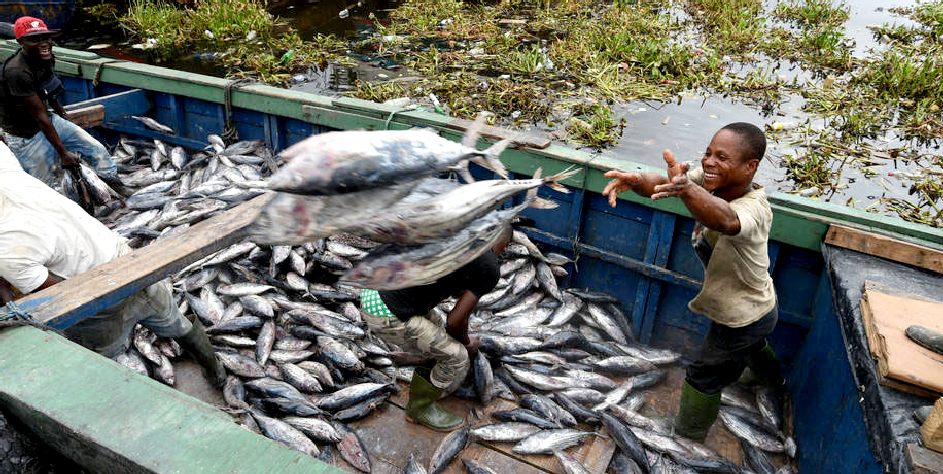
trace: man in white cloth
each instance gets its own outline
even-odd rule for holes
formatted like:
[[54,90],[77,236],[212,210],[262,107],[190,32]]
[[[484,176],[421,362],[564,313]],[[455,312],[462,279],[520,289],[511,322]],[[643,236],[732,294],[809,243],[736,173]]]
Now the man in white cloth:
[[[25,172],[17,159],[6,145],[0,141],[0,279],[0,299],[5,304],[14,298],[13,289],[24,295],[47,288],[132,251],[125,239],[86,213],[76,204]],[[70,340],[112,359],[127,350],[134,325],[140,323],[159,336],[174,338],[203,367],[210,382],[221,387],[225,380],[225,371],[214,352],[202,325],[194,318],[184,317],[174,303],[169,280],[163,280],[144,289],[109,308],[66,329],[64,333]]]

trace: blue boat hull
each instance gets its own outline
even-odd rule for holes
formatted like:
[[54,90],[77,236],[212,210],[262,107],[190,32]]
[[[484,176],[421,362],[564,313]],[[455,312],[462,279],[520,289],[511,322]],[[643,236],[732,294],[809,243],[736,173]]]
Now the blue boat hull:
[[[605,158],[584,156],[560,146],[544,150],[508,151],[504,156],[515,175],[525,176],[542,166],[546,175],[574,165],[583,167],[582,182],[572,187],[569,195],[547,190],[541,193],[559,204],[557,210],[525,211],[536,223],[530,237],[543,246],[576,258],[564,285],[604,290],[619,297],[639,341],[695,355],[707,330],[708,320],[687,310],[687,302],[697,293],[704,271],[689,243],[693,222],[679,205],[627,199],[612,210],[598,192],[606,164],[597,164]],[[779,302],[780,322],[770,341],[786,365],[798,450],[797,460],[802,472],[881,472],[881,466],[870,451],[856,387],[834,307],[831,286],[819,246],[829,222],[858,219],[876,227],[886,226],[905,230],[936,245],[943,241],[943,233],[898,222],[883,222],[867,214],[836,208],[825,209],[830,215],[812,214],[808,205],[784,196],[775,196],[774,234],[768,249]],[[121,116],[122,103],[110,104],[104,125],[95,131],[104,141],[114,144],[121,135],[154,138],[193,149],[203,148],[208,133],[221,133],[230,123],[240,139],[259,139],[278,151],[311,135],[340,129],[397,127],[401,129],[416,124],[437,125],[452,139],[459,134],[435,122],[439,116],[402,112],[363,102],[333,99],[253,85],[228,96],[225,87],[228,81],[143,65],[107,62],[87,53],[72,52],[71,63],[60,58],[56,66],[73,75],[64,78],[68,103],[119,93],[134,88],[144,89],[150,116],[174,129],[177,135],[169,136],[146,129],[141,123]],[[488,177],[483,169],[474,170],[479,177]],[[128,104],[129,110],[139,108],[140,104]]]
[[50,29],[64,29],[71,20],[76,8],[76,0],[18,0],[16,1],[0,1],[0,22],[13,23],[21,16],[31,16],[43,19]]

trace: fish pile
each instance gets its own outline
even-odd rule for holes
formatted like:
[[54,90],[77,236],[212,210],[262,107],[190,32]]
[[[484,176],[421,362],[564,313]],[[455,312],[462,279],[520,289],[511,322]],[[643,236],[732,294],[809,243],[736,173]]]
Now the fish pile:
[[[461,143],[452,142],[427,129],[370,132],[350,131],[319,134],[295,144],[279,155],[288,162],[266,181],[268,187],[278,194],[262,212],[250,233],[252,241],[262,244],[299,245],[343,231],[386,245],[373,249],[355,266],[341,276],[341,281],[356,287],[380,290],[393,290],[429,284],[457,270],[492,248],[513,218],[527,207],[552,208],[556,205],[537,196],[537,189],[543,184],[564,193],[567,189],[558,183],[576,173],[570,170],[542,179],[539,170],[532,179],[475,181],[468,170],[468,162],[474,161],[506,177],[506,172],[498,157],[510,142],[501,141],[480,152],[474,147],[484,120],[483,115],[470,127]],[[435,176],[449,170],[457,170],[468,184],[462,185]],[[528,195],[519,205],[505,209],[497,209],[509,198],[525,190]]]
[[[191,264],[171,278],[180,310],[201,319],[229,376],[223,391],[226,408],[244,427],[332,464],[336,453],[355,469],[369,473],[373,462],[368,449],[348,423],[366,417],[411,379],[413,366],[422,362],[368,333],[358,308],[359,286],[422,281],[434,274],[437,252],[443,252],[442,236],[452,233],[477,242],[473,232],[462,232],[484,217],[502,212],[493,210],[515,192],[529,191],[525,204],[533,206],[535,187],[558,180],[537,178],[530,180],[494,180],[463,185],[447,180],[426,177],[404,182],[385,178],[384,187],[366,188],[351,183],[353,191],[330,195],[281,194],[271,202],[308,202],[324,213],[302,211],[295,216],[323,220],[304,224],[289,221],[278,207],[270,207],[267,221],[248,239]],[[647,389],[664,380],[667,368],[681,358],[679,354],[638,344],[616,298],[603,293],[558,287],[557,279],[566,276],[571,261],[563,255],[542,252],[522,231],[514,231],[512,242],[502,256],[501,280],[494,290],[480,299],[469,326],[482,342],[467,380],[454,394],[488,404],[497,397],[516,402],[518,408],[491,413],[489,420],[448,433],[429,461],[410,457],[405,472],[442,472],[471,442],[512,443],[514,453],[556,456],[567,473],[588,472],[567,450],[604,431],[619,447],[610,467],[611,472],[689,471],[740,472],[740,468],[703,445],[672,436],[666,423],[641,413]],[[258,142],[225,143],[211,135],[208,148],[192,154],[154,142],[121,140],[115,153],[125,208],[113,202],[98,209],[98,218],[139,246],[171,234],[266,191],[283,156],[275,157]],[[726,393],[720,418],[741,440],[750,471],[775,472],[766,453],[789,451],[791,439],[782,435],[782,417],[772,394]],[[116,359],[125,366],[170,385],[174,384],[173,360],[181,356],[180,346],[137,326],[130,350]],[[387,199],[378,204],[362,196],[352,200],[372,208],[374,220],[351,218],[330,210],[333,204],[354,211],[350,198],[362,193]],[[383,257],[389,266],[416,267],[406,276],[376,278]],[[435,307],[429,317],[442,324],[455,302],[452,298]],[[398,218],[379,218],[395,206],[414,224],[398,227]],[[468,472],[494,472],[476,460],[462,459]],[[436,212],[448,212],[456,227],[425,218]],[[474,218],[453,211],[460,202]]]

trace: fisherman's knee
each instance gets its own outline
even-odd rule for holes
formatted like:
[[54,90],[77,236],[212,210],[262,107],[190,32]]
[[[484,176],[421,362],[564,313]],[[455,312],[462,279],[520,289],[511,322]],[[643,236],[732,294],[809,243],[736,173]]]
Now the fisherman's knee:
[[445,350],[446,357],[440,358],[437,362],[432,375],[436,384],[450,393],[460,385],[467,375],[470,368],[470,360],[466,349],[455,340]]

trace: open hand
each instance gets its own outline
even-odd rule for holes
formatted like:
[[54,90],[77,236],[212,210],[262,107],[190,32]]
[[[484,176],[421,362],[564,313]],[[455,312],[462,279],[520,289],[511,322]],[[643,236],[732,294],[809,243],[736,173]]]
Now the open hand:
[[654,189],[655,193],[650,196],[654,199],[660,199],[670,197],[679,197],[693,184],[687,177],[688,167],[688,163],[677,163],[672,152],[667,149],[663,151],[663,157],[667,165],[668,179],[668,183],[655,186]]
[[638,173],[625,172],[613,170],[605,173],[605,177],[612,179],[603,190],[602,195],[607,197],[611,207],[615,208],[617,204],[617,196],[622,193],[633,189],[641,183],[641,175]]

